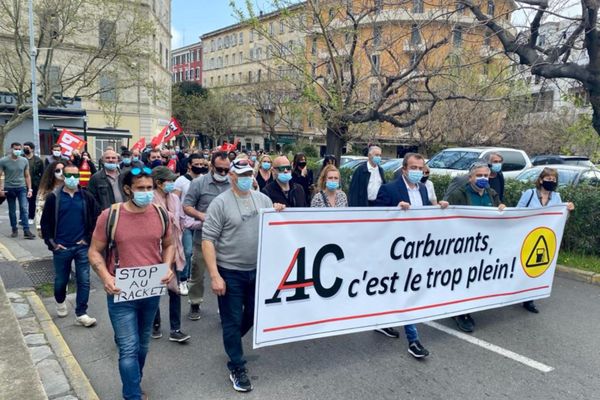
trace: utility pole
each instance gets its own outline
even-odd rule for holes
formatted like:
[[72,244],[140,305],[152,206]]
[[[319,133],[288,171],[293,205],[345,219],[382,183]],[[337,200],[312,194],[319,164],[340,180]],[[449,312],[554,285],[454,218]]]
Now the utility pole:
[[39,127],[38,102],[37,89],[36,68],[37,50],[35,46],[34,39],[33,6],[33,0],[29,0],[29,29],[30,49],[31,71],[31,86],[32,84],[31,93],[32,112],[33,130],[33,142],[39,154],[41,150],[40,146]]

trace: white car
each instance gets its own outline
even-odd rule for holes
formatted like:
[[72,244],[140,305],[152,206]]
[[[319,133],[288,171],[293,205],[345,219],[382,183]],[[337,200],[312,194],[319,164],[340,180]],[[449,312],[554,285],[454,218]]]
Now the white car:
[[497,153],[501,154],[504,160],[503,162],[502,171],[505,178],[513,178],[526,169],[532,166],[531,162],[528,156],[524,151],[516,149],[496,147],[466,147],[462,148],[449,148],[441,151],[431,158],[427,164],[430,168],[432,174],[441,174],[455,176],[467,173],[472,163],[479,159],[485,158],[489,153]]

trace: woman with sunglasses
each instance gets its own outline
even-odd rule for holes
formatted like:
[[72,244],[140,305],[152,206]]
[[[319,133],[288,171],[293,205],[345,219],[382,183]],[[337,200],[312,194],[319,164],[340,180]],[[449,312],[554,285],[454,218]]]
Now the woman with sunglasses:
[[319,177],[317,186],[319,190],[314,196],[311,203],[311,207],[348,207],[347,195],[340,189],[340,185],[341,179],[339,170],[331,164],[324,167]]
[[51,192],[64,184],[64,179],[63,170],[66,164],[66,161],[55,161],[46,168],[42,176],[38,190],[36,201],[35,226],[39,237],[41,237],[41,217],[45,202],[46,196]]
[[260,158],[257,166],[256,179],[260,191],[262,191],[269,183],[273,182],[272,166],[272,162],[271,157],[267,154],[263,154]]
[[[155,186],[153,203],[161,206],[167,210],[170,218],[171,236],[175,246],[175,268],[177,272],[183,271],[186,263],[182,240],[183,232],[181,224],[181,205],[179,197],[174,193],[176,176],[168,167],[162,166],[152,169],[152,176]],[[170,341],[181,343],[186,342],[191,337],[181,331],[181,299],[180,294],[169,287],[168,290],[169,299]],[[152,338],[158,339],[162,337],[161,326],[160,308],[156,314],[153,325],[152,334]]]
[[[535,183],[535,188],[530,189],[522,193],[522,195],[517,205],[517,208],[543,208],[549,206],[561,204],[562,202],[560,194],[556,191],[558,184],[558,172],[556,169],[547,167],[542,170]],[[533,300],[523,302],[523,307],[528,311],[534,313],[540,313]],[[567,209],[570,211],[574,210],[574,204],[570,202],[567,203]]]

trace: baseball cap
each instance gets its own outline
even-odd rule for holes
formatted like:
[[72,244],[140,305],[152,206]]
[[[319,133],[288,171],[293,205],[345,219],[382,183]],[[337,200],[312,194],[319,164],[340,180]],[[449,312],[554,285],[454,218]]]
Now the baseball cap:
[[253,171],[253,169],[249,162],[249,160],[245,159],[239,159],[239,158],[232,161],[231,166],[231,171],[239,175],[243,174],[250,171]]

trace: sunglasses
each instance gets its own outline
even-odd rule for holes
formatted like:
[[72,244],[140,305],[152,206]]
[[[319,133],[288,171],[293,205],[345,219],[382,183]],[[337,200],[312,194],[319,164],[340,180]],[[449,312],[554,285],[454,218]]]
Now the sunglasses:
[[291,171],[291,166],[289,165],[285,166],[280,166],[276,167],[276,170],[279,172]]
[[63,170],[61,169],[55,169],[55,171],[54,172],[58,174],[61,173],[62,173]]
[[64,177],[67,178],[72,178],[70,177],[79,178],[80,176],[80,174],[78,173],[64,173]]
[[220,174],[227,174],[229,172],[230,168],[228,168],[214,167],[215,171]]
[[141,174],[142,173],[147,175],[151,175],[152,171],[150,168],[146,167],[140,168],[141,167],[136,167],[131,170],[132,175],[136,176]]

